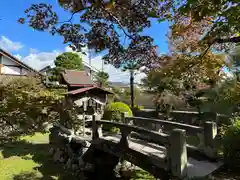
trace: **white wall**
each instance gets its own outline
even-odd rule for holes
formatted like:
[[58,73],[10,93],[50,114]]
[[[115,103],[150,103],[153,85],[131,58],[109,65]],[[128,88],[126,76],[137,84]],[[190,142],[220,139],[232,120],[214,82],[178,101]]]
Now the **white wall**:
[[[20,65],[11,60],[7,57],[2,56],[2,63],[4,66],[2,67],[2,71],[0,71],[4,74],[10,74],[17,75],[21,75],[20,72],[21,74],[21,69],[19,67],[5,66],[6,65]],[[29,71],[25,69],[22,69],[22,75],[26,75]]]
[[20,74],[20,69],[16,67],[10,67],[4,66],[3,69],[2,73],[7,74],[21,75]]
[[28,70],[24,69],[22,69],[22,75],[26,75],[30,72]]

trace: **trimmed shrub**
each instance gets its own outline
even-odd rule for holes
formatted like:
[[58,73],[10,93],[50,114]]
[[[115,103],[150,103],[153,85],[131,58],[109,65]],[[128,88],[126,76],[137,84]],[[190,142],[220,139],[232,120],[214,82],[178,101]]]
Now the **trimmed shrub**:
[[120,102],[113,102],[106,106],[106,107],[104,111],[103,119],[108,120],[110,120],[116,122],[120,122],[121,120],[121,113],[126,112],[128,112],[128,116],[132,116],[133,115],[131,110],[129,106],[127,104]]
[[145,109],[144,108],[144,106],[138,105],[134,105],[134,106],[133,110],[138,111]]
[[[128,112],[128,116],[133,116],[133,114],[130,108],[127,104],[120,102],[113,102],[106,106],[106,107],[104,111],[103,119],[105,120],[109,120],[115,122],[121,122],[121,113],[126,112]],[[119,132],[119,129],[114,127],[111,127],[104,125],[103,128],[104,131],[108,131],[116,133]]]
[[240,167],[240,121],[239,117],[236,117],[235,120],[231,126],[229,126],[223,134],[223,150],[224,154],[225,162],[229,167]]

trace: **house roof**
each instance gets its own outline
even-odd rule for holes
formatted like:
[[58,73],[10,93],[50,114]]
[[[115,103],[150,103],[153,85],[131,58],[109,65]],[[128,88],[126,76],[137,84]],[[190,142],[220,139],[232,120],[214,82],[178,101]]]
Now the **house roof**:
[[92,87],[87,87],[78,89],[76,90],[68,91],[67,94],[73,95],[80,94],[87,91],[94,90],[94,89],[102,92],[106,94],[113,94],[113,93],[107,90],[101,88],[97,86],[90,86]]
[[0,48],[0,55],[7,57],[19,65],[31,71],[36,72],[37,72],[37,71],[24,63],[9,53],[4,50]]
[[49,65],[47,66],[46,66],[43,68],[38,71],[40,72],[44,72],[51,69],[51,66]]
[[67,70],[65,70],[62,74],[62,76],[65,82],[69,85],[73,87],[84,86],[94,86],[95,84],[91,79],[91,77],[84,71]]

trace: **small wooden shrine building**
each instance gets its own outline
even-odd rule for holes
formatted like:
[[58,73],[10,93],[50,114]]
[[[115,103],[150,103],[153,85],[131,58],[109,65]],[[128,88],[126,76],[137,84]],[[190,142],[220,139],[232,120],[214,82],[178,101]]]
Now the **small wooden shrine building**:
[[[65,95],[65,100],[63,103],[63,109],[70,109],[76,107],[77,107],[78,119],[81,120],[91,119],[93,114],[97,114],[101,116],[103,115],[105,105],[106,105],[107,101],[107,97],[109,94],[113,94],[113,93],[109,91],[99,87],[91,80],[91,78],[86,72],[82,71],[65,70],[62,74],[60,82],[62,83],[60,84],[66,84],[68,87],[68,91]],[[62,114],[62,118],[60,117],[63,121],[70,118],[70,115],[65,111],[67,110],[63,110]]]

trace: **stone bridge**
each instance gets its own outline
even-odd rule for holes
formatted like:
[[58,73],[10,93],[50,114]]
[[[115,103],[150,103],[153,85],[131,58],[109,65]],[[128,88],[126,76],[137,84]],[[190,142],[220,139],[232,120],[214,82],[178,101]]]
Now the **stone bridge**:
[[[122,160],[126,160],[136,165],[149,172],[161,180],[174,179],[188,179],[194,177],[203,177],[211,173],[220,167],[222,163],[217,156],[215,145],[215,138],[217,134],[217,130],[216,123],[211,121],[206,121],[202,127],[198,126],[194,126],[166,120],[155,119],[139,117],[126,117],[123,112],[121,123],[117,123],[106,120],[99,119],[99,116],[93,116],[92,121],[86,121],[85,124],[91,126],[92,130],[92,137],[86,136],[83,137],[74,135],[73,131],[60,125],[54,126],[51,130],[50,139],[50,143],[55,145],[55,149],[53,148],[52,153],[57,161],[64,163],[68,167],[73,167],[76,169],[82,169],[87,164],[93,169],[94,179],[98,178],[103,179],[112,179],[108,177],[113,177],[113,171],[117,164]],[[115,134],[111,134],[107,132],[102,132],[102,126],[106,125],[119,128],[121,133]],[[188,139],[193,138],[198,139],[199,143],[194,145]],[[87,141],[92,142],[87,144]]]
[[[88,150],[83,156],[84,161],[94,164],[96,168],[103,174],[107,174],[111,172],[121,159],[126,160],[138,166],[154,175],[156,177],[161,179],[168,179],[173,178],[182,179],[196,177],[203,177],[211,173],[217,169],[222,165],[222,162],[218,160],[215,145],[215,138],[217,134],[216,122],[206,121],[203,127],[194,126],[165,120],[153,119],[137,117],[125,117],[124,112],[122,115],[122,123],[117,123],[106,120],[102,120],[98,119],[98,116],[93,116],[92,121],[87,121],[86,124],[92,124],[92,143]],[[103,134],[101,130],[102,125],[106,125],[119,128],[121,133],[116,135],[108,134]],[[200,142],[198,146],[187,144],[187,138],[191,136],[198,137]]]

